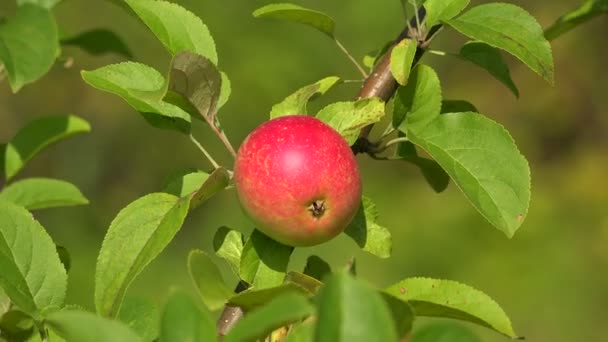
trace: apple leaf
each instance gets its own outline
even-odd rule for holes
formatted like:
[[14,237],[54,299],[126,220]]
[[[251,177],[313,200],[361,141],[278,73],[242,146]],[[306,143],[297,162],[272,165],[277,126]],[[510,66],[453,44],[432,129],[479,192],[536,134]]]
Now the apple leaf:
[[281,3],[279,4],[269,4],[254,11],[252,15],[256,18],[269,18],[303,24],[312,27],[329,36],[333,39],[334,33],[335,24],[333,19],[324,13],[314,10],[309,9],[296,5],[288,3]]
[[199,308],[187,294],[181,291],[177,291],[171,294],[166,304],[161,318],[159,342],[189,341],[190,342],[209,342],[218,341],[214,319],[209,311],[205,308]]
[[482,340],[467,328],[460,324],[449,322],[440,322],[425,325],[420,329],[416,330],[409,341],[414,342],[435,342],[439,341],[462,342],[482,342]]
[[345,230],[345,234],[354,240],[361,249],[365,251],[381,258],[386,258],[390,257],[392,249],[392,239],[390,231],[377,223],[378,213],[374,204],[371,199],[363,196],[360,207],[353,220]]
[[191,123],[191,116],[179,107],[162,100],[165,90],[165,79],[158,71],[153,68],[143,64],[132,62],[124,62],[117,64],[111,64],[92,71],[81,71],[82,78],[90,85],[100,90],[115,94],[123,99],[143,116],[148,123],[157,128],[175,130],[189,135]]
[[448,113],[469,112],[478,112],[477,108],[474,105],[467,101],[461,100],[442,100],[441,111],[442,114]]
[[547,40],[552,40],[558,37],[576,27],[602,14],[608,13],[608,1],[604,0],[586,0],[577,7],[559,17],[550,27],[545,30],[544,34]]
[[424,3],[424,7],[426,11],[425,21],[426,27],[430,29],[433,26],[443,21],[451,19],[458,15],[460,13],[467,7],[470,1],[468,0],[425,0]]
[[454,281],[424,278],[407,278],[387,288],[386,292],[399,299],[408,302],[412,307],[418,316],[425,316],[457,319],[474,323],[487,327],[512,338],[517,337],[512,328],[510,320],[500,306],[487,295],[469,286]]
[[51,116],[40,118],[32,121],[18,131],[18,132],[5,147],[4,160],[4,169],[7,181],[13,177],[37,154],[45,148],[59,141],[80,133],[89,132],[91,128],[88,122],[76,116]]
[[67,341],[106,342],[104,341],[123,342],[141,342],[142,340],[137,334],[123,323],[101,317],[89,312],[77,310],[65,310],[52,313],[45,321],[46,325]]
[[379,98],[366,98],[355,101],[347,102],[336,102],[325,107],[317,113],[316,117],[324,122],[339,132],[350,145],[354,144],[358,136],[361,129],[371,124],[378,122],[385,115],[384,104]]
[[227,299],[233,296],[234,292],[225,282],[218,267],[204,251],[200,250],[193,250],[189,253],[188,260],[188,268],[190,276],[193,281],[204,304],[211,310],[216,310],[220,308],[226,303]]
[[136,276],[154,259],[159,255],[181,227],[188,212],[188,199],[179,198],[165,193],[153,193],[136,200],[120,211],[108,229],[98,256],[95,279],[95,304],[97,312],[102,316],[115,317],[118,312],[127,289]]
[[194,192],[198,191],[205,182],[209,178],[209,174],[202,171],[189,169],[178,172],[170,177],[163,187],[163,192],[179,197],[184,197],[192,195]]
[[391,50],[390,65],[390,69],[393,76],[399,84],[403,85],[407,84],[415,55],[417,49],[417,45],[415,40],[407,38],[401,41]]
[[114,53],[129,58],[133,58],[132,53],[120,37],[115,33],[106,29],[93,29],[76,35],[72,37],[63,39],[61,40],[61,44],[65,46],[74,46],[83,50],[92,55],[101,55],[109,53]]
[[27,314],[17,309],[13,309],[0,316],[0,338],[4,341],[30,341],[32,336],[35,332],[34,328],[35,324],[34,320]]
[[331,273],[331,266],[324,260],[316,255],[312,255],[307,258],[306,264],[304,270],[304,274],[312,277],[318,280],[323,280],[323,278]]
[[48,72],[54,63],[60,51],[57,25],[53,16],[49,9],[28,3],[23,3],[17,10],[14,16],[9,18],[0,24],[0,65],[4,65],[12,91],[16,93],[25,85],[36,81]]
[[229,184],[230,180],[230,176],[227,171],[224,167],[220,167],[214,170],[209,176],[209,177],[202,185],[193,195],[191,201],[191,208],[193,209],[199,206],[208,200],[219,192],[227,188]]
[[302,87],[279,103],[273,106],[270,115],[271,119],[283,116],[300,114],[298,115],[304,115],[308,114],[307,107],[308,102],[312,100],[317,96],[325,94],[330,89],[340,81],[339,77],[332,76],[319,80],[318,82]]
[[260,289],[277,286],[283,283],[290,257],[294,249],[293,247],[284,245],[268,237],[256,229],[251,234],[243,248],[239,271],[242,280],[252,285],[253,289]]
[[231,82],[226,73],[222,72],[221,73],[221,85],[220,94],[217,105],[218,110],[226,104],[230,97],[231,93]]
[[411,306],[407,302],[400,300],[389,294],[382,292],[381,291],[381,295],[386,304],[389,308],[392,316],[392,321],[395,327],[398,336],[405,337],[412,329],[415,317],[415,313]]
[[316,294],[323,283],[316,279],[308,275],[299,272],[291,271],[287,273],[285,280],[286,283],[289,282],[293,283],[301,287],[307,291],[311,295]]
[[393,46],[394,42],[392,41],[388,41],[379,49],[377,49],[368,53],[363,57],[362,61],[363,65],[369,69],[371,72],[373,69],[379,61],[380,58]]
[[17,0],[17,4],[18,6],[22,6],[25,4],[33,4],[49,9],[53,8],[55,5],[62,1],[63,0]]
[[71,257],[68,250],[65,247],[61,246],[56,246],[56,250],[58,254],[60,261],[64,268],[66,272],[66,273],[70,271],[71,265]]
[[160,320],[160,312],[157,306],[154,302],[142,298],[126,297],[122,305],[117,318],[138,334],[144,341],[153,341],[158,337],[159,331],[158,323]]
[[88,204],[88,200],[84,197],[78,188],[72,184],[64,181],[54,179],[42,178],[29,178],[11,184],[5,188],[0,193],[0,200],[5,200],[24,207],[29,210],[44,209],[48,208],[74,206]]
[[461,48],[458,56],[477,65],[487,71],[496,79],[502,83],[517,97],[519,97],[519,92],[511,77],[508,65],[505,63],[499,50],[487,44],[480,42],[471,41],[467,43]]
[[39,319],[47,312],[63,307],[67,286],[67,274],[62,265],[53,242],[42,226],[33,218],[32,214],[24,208],[5,201],[0,201],[0,263],[2,271],[0,275],[0,286],[13,303],[21,310],[34,318]]
[[287,293],[296,293],[306,295],[310,293],[305,288],[292,282],[287,282],[278,286],[258,290],[256,289],[250,288],[233,296],[228,302],[232,305],[238,306],[245,311],[250,311],[265,305],[275,298]]
[[315,313],[315,307],[303,295],[294,293],[286,293],[276,297],[264,306],[253,310],[243,317],[225,337],[223,342],[257,341],[263,339],[276,329],[301,320]]
[[[450,177],[446,172],[436,161],[426,158],[418,156],[417,152],[413,146],[413,144],[407,142],[399,145],[395,159],[399,159],[410,163],[418,167],[426,181],[436,193],[440,193],[444,191],[449,184]],[[402,152],[402,146],[412,146],[413,148],[413,152]]]
[[11,304],[10,298],[8,297],[0,285],[0,318],[5,313],[10,310]]
[[237,231],[229,229],[229,228],[222,226],[217,231],[213,239],[213,245],[216,255],[226,260],[236,275],[239,275],[240,269],[240,262],[244,245],[244,239],[243,234]]
[[314,341],[314,332],[315,326],[311,321],[306,321],[299,324],[293,324],[289,330],[288,334],[284,342],[310,342]]
[[218,65],[218,58],[214,41],[208,29],[201,19],[192,13],[177,4],[164,1],[136,0],[124,0],[137,15],[148,27],[171,54],[175,55],[183,51],[190,51],[209,59],[213,64]]
[[321,288],[316,300],[318,313],[317,327],[315,333],[315,341],[322,342],[328,341],[335,342],[399,341],[392,318],[391,311],[379,293],[345,272],[341,272],[328,277],[325,286]]
[[538,74],[551,84],[554,84],[554,67],[550,43],[544,37],[542,28],[534,18],[522,8],[511,4],[501,3],[490,3],[475,6],[460,16],[446,21],[445,23],[468,37],[506,51],[518,58],[532,70]]
[[393,127],[400,129],[403,132],[405,128],[412,129],[418,129],[425,126],[429,122],[439,115],[441,107],[441,88],[439,79],[436,73],[431,67],[422,64],[416,66],[411,73],[409,83],[405,86],[399,87],[394,98],[393,107]]

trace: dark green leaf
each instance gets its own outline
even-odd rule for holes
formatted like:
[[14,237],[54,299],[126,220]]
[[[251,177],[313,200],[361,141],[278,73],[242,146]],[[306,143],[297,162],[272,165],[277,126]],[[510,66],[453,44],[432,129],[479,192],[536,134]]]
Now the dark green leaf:
[[384,104],[379,98],[366,98],[355,101],[347,102],[339,102],[333,103],[323,108],[317,113],[316,117],[324,122],[333,128],[342,135],[349,145],[354,144],[362,128],[371,124],[378,122],[385,115]]
[[132,54],[127,46],[117,34],[107,29],[95,29],[78,34],[75,36],[61,40],[61,44],[65,46],[75,46],[93,55],[100,55],[108,53],[115,53],[128,58],[133,58]]
[[164,193],[155,193],[143,197],[131,203],[120,212],[111,224],[102,245],[97,262],[95,281],[95,305],[98,313],[104,316],[115,317],[119,311],[124,296],[129,285],[135,278],[151,261],[157,257],[181,227],[187,214],[189,201]]
[[391,295],[386,293],[381,293],[382,297],[389,308],[392,316],[392,322],[394,323],[397,334],[400,338],[405,337],[412,329],[413,323],[415,318],[415,314],[412,308],[408,303],[398,299]]
[[415,40],[407,38],[401,41],[391,50],[390,65],[390,69],[393,76],[400,85],[407,85],[414,58],[417,49],[417,45]]
[[441,107],[441,88],[438,76],[431,67],[424,65],[417,65],[412,72],[408,84],[403,87],[399,87],[394,99],[393,116],[393,126],[403,131],[407,128],[411,130],[424,128],[423,127],[439,115]]
[[84,197],[78,188],[72,184],[64,181],[54,179],[42,178],[29,178],[11,184],[5,188],[0,193],[0,199],[5,200],[24,207],[29,210],[33,210],[60,207],[64,207],[88,204],[88,200]]
[[216,255],[226,260],[236,275],[239,275],[241,255],[242,255],[244,244],[244,239],[242,233],[223,226],[219,228],[214,236],[213,244]]
[[228,187],[230,180],[230,176],[227,170],[223,167],[219,167],[212,172],[207,179],[198,190],[192,197],[191,202],[191,208],[194,209],[208,200],[219,192],[223,190]]
[[401,300],[406,301],[411,305],[418,316],[425,316],[451,318],[467,321],[485,326],[512,338],[516,336],[512,328],[510,320],[500,306],[487,295],[471,287],[454,281],[425,278],[410,278],[401,281],[387,288],[386,292]]
[[499,50],[485,43],[472,41],[464,44],[459,53],[460,57],[475,64],[489,72],[494,77],[512,91],[515,96],[519,98],[519,92],[511,77],[508,65],[505,63]]
[[65,247],[61,246],[56,246],[56,250],[58,254],[60,260],[67,274],[71,267],[71,257],[68,250]]
[[298,285],[304,289],[312,295],[316,294],[320,288],[323,284],[322,282],[308,275],[299,272],[291,271],[286,275],[285,282],[290,282]]
[[547,40],[552,40],[558,37],[576,27],[599,15],[608,13],[608,1],[604,0],[589,0],[585,1],[577,7],[558,18],[555,23],[545,30],[544,34]]
[[252,285],[254,289],[260,289],[272,287],[282,284],[284,279],[287,267],[291,254],[295,248],[284,245],[268,237],[259,231],[254,230],[245,244],[243,250],[240,265],[240,276],[242,280]]
[[318,313],[317,328],[315,334],[315,341],[320,342],[330,341],[335,342],[346,341],[350,342],[389,341],[397,341],[398,337],[389,307],[378,292],[345,273],[339,273],[327,278],[326,284],[320,291],[317,299]]
[[218,59],[214,41],[208,29],[201,19],[192,13],[177,4],[164,1],[136,0],[124,0],[156,36],[169,52],[173,55],[183,51],[190,51],[205,57],[210,60],[213,64],[217,65]]
[[424,3],[424,7],[426,11],[425,21],[426,27],[430,29],[433,26],[443,21],[451,19],[458,15],[462,10],[468,6],[470,0],[425,0]]
[[0,340],[4,341],[5,340],[13,342],[27,341],[32,336],[35,331],[34,321],[30,316],[21,311],[16,310],[12,310],[0,315]]
[[382,258],[389,258],[392,250],[392,238],[389,230],[377,223],[378,213],[372,200],[363,195],[361,205],[354,219],[346,229],[345,233],[356,242],[359,247],[365,251]]
[[175,342],[179,341],[200,342],[210,342],[217,341],[215,323],[209,311],[204,308],[199,308],[189,296],[182,292],[174,292],[170,297],[166,305],[161,319],[160,342]]
[[56,58],[59,54],[58,30],[54,18],[49,10],[37,5],[27,3],[18,7],[16,14],[0,24],[0,64],[4,65],[12,91],[16,93],[25,85],[36,81],[48,72],[54,63]]
[[333,76],[319,80],[318,82],[302,87],[279,103],[273,106],[270,115],[270,119],[288,115],[304,115],[308,114],[307,107],[308,102],[312,100],[316,97],[324,94],[341,80],[340,78]]
[[52,313],[45,322],[52,329],[61,337],[67,341],[90,342],[138,342],[142,340],[136,333],[121,322],[110,320],[85,311],[75,310],[65,310]]
[[472,112],[478,112],[477,108],[474,105],[467,101],[461,100],[443,100],[442,102],[441,111],[442,114],[447,113]]
[[152,302],[146,299],[131,297],[126,297],[121,307],[117,318],[132,329],[145,341],[154,341],[159,335],[159,328],[158,323],[160,319],[160,313],[158,307]]
[[331,274],[331,267],[325,260],[315,255],[313,255],[308,257],[304,270],[304,274],[308,275],[318,280],[322,280],[326,275]]
[[226,302],[234,293],[232,289],[226,284],[218,267],[204,251],[200,250],[193,250],[189,253],[188,262],[188,268],[190,276],[193,281],[204,304],[211,310],[216,310],[222,307]]
[[304,295],[308,295],[309,293],[305,288],[293,282],[287,282],[279,286],[257,290],[251,288],[235,295],[229,300],[230,304],[241,307],[245,311],[250,311],[254,309],[265,305],[275,298],[288,293],[296,293]]
[[266,305],[250,312],[242,318],[223,340],[225,342],[253,342],[258,341],[269,335],[272,331],[281,327],[303,319],[313,314],[315,310],[312,304],[310,304],[307,298],[301,295],[293,293],[287,293],[275,298]]
[[33,218],[32,214],[23,208],[8,202],[0,201],[0,270],[0,285],[14,304],[26,313],[35,318],[40,318],[42,314],[51,310],[60,308],[63,304],[67,286],[67,277],[66,272],[62,265],[53,242],[42,226]]
[[508,52],[516,57],[551,84],[554,84],[554,67],[550,43],[544,37],[542,28],[534,18],[522,8],[511,4],[499,3],[490,3],[474,7],[459,17],[446,21],[446,23],[461,33],[471,38]]
[[11,304],[10,299],[6,294],[2,288],[1,286],[0,289],[0,317],[6,312],[10,310]]
[[39,152],[50,145],[58,141],[79,133],[89,132],[91,128],[88,122],[76,116],[54,116],[50,117],[43,117],[30,122],[17,133],[6,146],[5,159],[5,169],[6,179],[9,180],[14,176]]
[[415,331],[410,340],[410,342],[482,342],[482,340],[468,329],[460,324],[449,322],[440,322],[426,325]]
[[136,110],[140,112],[146,121],[156,128],[176,130],[183,133],[190,133],[191,118],[189,114],[177,106],[162,100],[166,90],[165,78],[156,70],[146,65],[133,62],[123,62],[123,63],[108,65],[92,71],[81,71],[82,78],[90,85],[100,90],[115,94],[122,98]]
[[299,23],[310,26],[333,38],[335,24],[332,18],[321,12],[304,8],[300,6],[288,3],[282,3],[280,4],[269,4],[254,11],[253,16],[257,18],[268,18]]

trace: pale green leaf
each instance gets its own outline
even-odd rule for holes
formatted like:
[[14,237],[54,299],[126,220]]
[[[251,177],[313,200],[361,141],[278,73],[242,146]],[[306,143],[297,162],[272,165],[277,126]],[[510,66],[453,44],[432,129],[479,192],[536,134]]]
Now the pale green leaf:
[[77,310],[65,310],[53,313],[46,319],[45,323],[61,337],[67,341],[90,342],[138,342],[142,340],[136,333],[121,322],[106,319],[89,312]]
[[80,33],[72,37],[66,38],[61,40],[61,44],[65,46],[74,46],[83,50],[92,55],[101,55],[109,53],[114,53],[129,58],[133,58],[132,53],[120,37],[115,33],[106,29],[95,29]]
[[385,115],[384,104],[379,98],[367,98],[349,102],[336,102],[325,107],[317,113],[316,117],[324,122],[333,128],[342,135],[349,145],[354,144],[362,128],[374,123],[379,122],[381,118]]
[[0,285],[12,302],[21,310],[37,319],[41,318],[44,313],[59,308],[63,305],[67,286],[67,276],[58,255],[53,241],[43,228],[26,209],[4,201],[0,201],[0,270]]
[[290,115],[304,115],[308,114],[307,107],[308,102],[312,100],[316,97],[324,94],[340,81],[339,77],[331,76],[320,80],[315,83],[302,87],[279,103],[273,106],[270,115],[271,119],[278,117]]
[[470,322],[485,326],[510,337],[516,337],[509,319],[503,310],[495,301],[485,294],[469,286],[454,281],[425,278],[410,278],[401,281],[387,288],[386,292],[401,300],[406,301],[412,306],[417,315],[425,316],[451,318]]
[[48,72],[54,63],[60,51],[57,25],[52,14],[48,9],[30,3],[26,3],[17,8],[16,14],[0,24],[0,64],[4,65],[12,91],[16,93],[25,85],[36,81]]
[[162,315],[159,342],[177,342],[181,341],[188,342],[213,342],[218,340],[214,321],[210,312],[205,308],[198,307],[190,297],[186,293],[179,291],[175,291],[169,298]]
[[395,95],[393,111],[393,126],[403,131],[406,129],[413,130],[422,128],[440,114],[441,105],[441,88],[438,76],[431,67],[424,65],[417,65],[412,72],[410,79],[407,85],[403,87],[399,87]]
[[227,169],[223,167],[219,167],[213,171],[197,191],[193,194],[190,206],[192,210],[208,200],[219,192],[227,188],[229,184],[230,180],[230,176]]
[[465,44],[461,49],[458,56],[477,65],[487,71],[496,79],[505,85],[517,97],[519,97],[519,92],[511,77],[508,65],[505,63],[499,50],[487,44],[480,42],[471,41]]
[[259,231],[254,229],[244,246],[240,263],[240,278],[251,285],[255,289],[260,289],[272,287],[279,285],[283,282],[290,256],[294,249],[293,247],[284,245],[268,237]]
[[45,148],[54,143],[79,133],[89,132],[91,128],[88,122],[76,116],[50,116],[40,118],[32,121],[22,128],[17,133],[6,146],[4,159],[6,180],[10,180],[14,176],[38,153]]
[[288,293],[296,293],[304,295],[311,294],[305,288],[293,282],[287,282],[279,286],[261,289],[256,289],[250,288],[233,296],[228,302],[232,305],[238,306],[245,311],[250,311],[259,307],[261,307],[267,304],[275,298]]
[[25,4],[33,4],[49,9],[53,8],[55,5],[62,1],[63,0],[17,0],[17,6],[21,6]]
[[240,266],[240,262],[244,245],[244,239],[242,233],[223,226],[219,228],[214,236],[213,245],[216,255],[226,260],[236,275],[239,275]]
[[467,328],[460,324],[449,322],[439,322],[437,323],[427,324],[420,329],[416,330],[409,341],[412,342],[482,342],[482,340]]
[[127,288],[139,273],[154,259],[159,255],[181,227],[188,211],[188,200],[164,193],[155,193],[143,197],[133,202],[123,209],[119,213],[112,223],[105,237],[98,257],[95,278],[95,305],[98,313],[103,316],[115,317],[119,310]]
[[201,187],[210,176],[206,173],[199,170],[186,170],[173,175],[172,175],[163,187],[163,192],[179,197],[185,197],[190,195],[199,190]]
[[608,1],[604,0],[586,0],[577,7],[564,14],[555,21],[550,27],[545,30],[544,35],[548,40],[552,40],[580,25],[602,14],[608,14]]
[[286,283],[293,283],[299,286],[305,290],[311,295],[313,295],[317,293],[319,289],[323,284],[322,282],[315,278],[306,274],[293,271],[287,273],[285,280]]
[[5,200],[24,207],[29,210],[41,209],[59,207],[64,207],[88,204],[88,200],[84,197],[78,188],[72,184],[64,181],[54,179],[42,178],[29,178],[11,184],[5,188],[0,193],[0,200]]
[[204,304],[211,310],[216,310],[222,307],[226,302],[228,298],[232,297],[234,293],[232,289],[226,284],[218,267],[204,251],[200,250],[193,250],[189,253],[188,260],[188,270],[193,281]]
[[305,322],[296,325],[292,325],[286,338],[284,342],[314,342],[314,333],[315,325],[311,322]]
[[345,230],[345,234],[354,240],[361,249],[365,251],[381,258],[386,258],[390,257],[392,249],[392,239],[390,231],[377,223],[378,213],[373,201],[363,195],[361,205],[354,219]]
[[188,51],[196,53],[209,59],[213,64],[217,65],[218,59],[214,41],[207,27],[196,15],[177,4],[164,1],[136,0],[124,0],[148,27],[171,54],[175,55],[179,52],[184,51]]
[[117,318],[138,334],[144,341],[153,341],[158,337],[159,333],[158,323],[160,319],[160,310],[154,302],[142,298],[130,297],[127,296],[122,304]]
[[229,100],[231,93],[231,82],[226,73],[222,72],[221,73],[221,85],[220,94],[217,105],[218,110],[225,105],[228,100]]
[[393,76],[400,85],[407,85],[417,48],[416,41],[408,38],[401,41],[391,50],[390,65],[390,69]]
[[335,25],[333,19],[324,13],[314,10],[309,9],[296,5],[288,3],[283,3],[279,4],[269,4],[254,11],[253,16],[257,18],[269,18],[303,24],[312,27],[333,38]]
[[490,3],[473,7],[462,15],[453,19],[446,21],[446,23],[461,33],[471,38],[485,43],[491,46],[507,51],[516,57],[551,84],[554,84],[554,71],[553,58],[550,44],[544,37],[542,28],[534,18],[522,8],[511,4],[499,3]]
[[468,6],[470,0],[426,0],[424,3],[424,7],[426,11],[425,21],[426,27],[430,29],[433,26],[443,21],[451,19],[458,15],[458,14]]

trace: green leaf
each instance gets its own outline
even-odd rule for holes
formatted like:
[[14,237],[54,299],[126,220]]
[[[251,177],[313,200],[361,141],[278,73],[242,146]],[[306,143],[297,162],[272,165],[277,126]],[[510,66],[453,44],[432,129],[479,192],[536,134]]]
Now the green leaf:
[[7,145],[5,151],[5,171],[6,179],[9,180],[14,176],[38,153],[45,148],[54,143],[79,133],[89,132],[91,128],[88,122],[76,116],[51,116],[37,119],[30,122],[24,127],[20,129]]
[[60,180],[44,178],[29,178],[11,184],[5,188],[0,193],[0,199],[5,200],[24,207],[29,210],[74,206],[88,204],[88,200],[84,197],[77,187],[70,183]]
[[124,296],[129,285],[142,270],[154,259],[159,255],[181,227],[188,211],[188,200],[179,198],[165,193],[155,193],[143,197],[131,203],[120,212],[111,224],[102,245],[97,262],[95,281],[95,305],[98,313],[107,317],[115,317],[119,311]]
[[53,242],[44,229],[26,209],[4,201],[0,201],[0,270],[0,285],[11,300],[22,311],[37,319],[47,312],[59,308],[63,305],[67,286],[67,277],[66,272],[62,265]]
[[317,299],[318,313],[317,328],[315,334],[315,341],[320,342],[330,341],[335,342],[346,341],[350,342],[387,341],[397,341],[398,337],[392,319],[391,311],[379,293],[346,273],[338,273],[329,277],[325,285],[320,291]]
[[314,306],[310,304],[307,298],[301,295],[293,293],[287,293],[277,297],[264,306],[250,312],[242,318],[224,338],[223,342],[245,342],[249,341],[253,342],[261,340],[268,335],[274,330],[303,319],[313,314],[315,310]]
[[217,105],[218,110],[225,105],[228,100],[229,100],[231,93],[231,82],[226,73],[222,72],[221,73],[221,85],[220,94]]
[[474,7],[459,17],[446,21],[446,23],[461,33],[471,38],[508,52],[516,57],[551,84],[554,84],[554,70],[553,59],[550,45],[543,35],[543,30],[536,20],[525,10],[515,5],[502,3],[490,3]]
[[65,46],[74,46],[83,50],[92,55],[102,55],[108,53],[114,53],[129,58],[133,57],[132,53],[120,37],[115,33],[106,29],[93,29],[76,35],[72,37],[61,40],[61,44]]
[[191,118],[189,114],[177,106],[166,102],[162,100],[166,86],[164,77],[156,70],[146,65],[133,62],[123,62],[123,63],[108,65],[92,71],[81,71],[82,78],[90,85],[100,90],[115,94],[123,99],[136,110],[140,112],[146,121],[156,128],[176,130],[186,134],[190,133]]
[[182,51],[190,51],[205,57],[210,60],[213,64],[217,65],[218,59],[214,41],[208,29],[201,19],[191,12],[176,4],[164,1],[136,0],[124,0],[173,56]]
[[126,297],[121,307],[117,318],[138,334],[143,341],[154,341],[159,335],[159,330],[158,323],[160,320],[160,312],[156,304],[148,300],[134,297]]
[[577,7],[566,13],[556,20],[557,21],[544,31],[545,39],[552,40],[556,38],[591,19],[603,14],[608,13],[608,1],[604,0],[587,0]]
[[469,4],[469,0],[425,0],[424,3],[424,7],[426,11],[425,21],[426,27],[430,29],[431,27],[444,21],[452,19],[464,10]]
[[398,144],[397,155],[392,159],[402,160],[410,163],[418,167],[426,181],[436,193],[440,193],[444,191],[449,184],[450,177],[440,165],[436,161],[426,158],[418,156],[415,146],[409,142]]
[[304,274],[308,275],[316,279],[321,280],[327,275],[331,274],[331,266],[324,260],[316,255],[308,256],[304,270]]
[[236,275],[239,275],[240,269],[240,263],[242,252],[243,252],[244,242],[243,234],[237,231],[228,228],[222,225],[216,232],[213,239],[213,245],[216,255],[226,260]]
[[259,231],[254,229],[244,246],[240,263],[240,278],[244,281],[252,285],[253,289],[260,289],[272,287],[279,285],[283,282],[291,254],[295,248],[284,245],[268,237]]
[[270,115],[271,119],[283,116],[292,115],[304,115],[308,114],[307,107],[308,102],[312,100],[316,97],[324,94],[341,80],[339,77],[332,76],[319,80],[318,82],[302,87],[279,103],[273,106]]
[[378,257],[382,258],[386,258],[390,257],[392,249],[392,238],[389,230],[377,223],[378,213],[372,200],[363,195],[361,205],[355,217],[345,231],[346,235],[353,239],[361,249]]
[[21,311],[17,310],[12,310],[0,315],[0,341],[28,341],[29,339],[35,332],[33,319],[28,315]]
[[451,322],[440,322],[426,325],[415,331],[410,340],[412,342],[436,342],[440,341],[451,342],[483,342],[480,338],[474,334],[467,328],[459,324]]
[[202,56],[187,51],[183,51],[176,54],[173,59],[171,64],[168,90],[184,97],[210,125],[218,127],[218,123],[216,117],[221,89],[222,75],[213,62]]
[[46,323],[53,330],[61,337],[67,341],[90,342],[105,342],[109,341],[116,342],[137,342],[142,340],[135,332],[122,323],[117,321],[106,319],[89,312],[77,310],[66,310],[56,312],[48,316]]
[[289,332],[284,342],[314,342],[314,333],[315,325],[310,322],[305,322],[300,324],[294,325],[289,329]]
[[216,310],[221,308],[234,293],[232,289],[226,284],[218,267],[204,251],[200,250],[193,250],[189,253],[188,260],[188,270],[193,281],[204,304],[211,310]]
[[16,93],[25,85],[36,81],[48,72],[54,63],[60,51],[57,26],[54,18],[49,10],[34,4],[25,3],[17,8],[16,14],[0,24],[0,64],[4,64],[12,91]]
[[245,311],[249,311],[265,305],[275,298],[288,293],[295,293],[304,295],[308,295],[309,293],[305,288],[293,282],[287,282],[282,285],[258,290],[256,289],[250,288],[233,296],[229,301],[230,304],[240,307]]
[[191,195],[200,189],[200,188],[209,177],[208,173],[198,170],[185,170],[171,176],[167,182],[163,187],[163,192],[179,197],[185,197]]
[[50,9],[63,0],[17,0],[17,4],[18,6],[22,6],[25,4],[34,4],[45,8]]
[[56,246],[56,250],[58,254],[60,260],[67,274],[71,267],[71,257],[68,250],[65,247],[61,246]]
[[461,100],[442,100],[441,112],[442,114],[447,113],[470,112],[478,112],[477,108],[474,105],[467,101]]
[[393,46],[394,42],[392,41],[388,41],[379,49],[370,52],[364,56],[362,61],[364,66],[366,66],[371,72],[373,69],[377,64],[382,56]]
[[427,124],[439,115],[441,107],[441,88],[438,76],[431,67],[424,65],[417,65],[412,72],[410,79],[407,85],[403,87],[399,87],[394,98],[393,121],[393,126],[403,131],[406,128],[410,130],[423,128]]
[[371,124],[378,122],[385,115],[384,104],[379,98],[365,98],[357,101],[347,102],[336,102],[325,107],[317,113],[316,117],[326,123],[340,133],[350,145],[354,144],[358,136],[361,129]]
[[319,289],[323,284],[322,282],[308,275],[299,272],[291,271],[286,275],[285,281],[286,283],[290,282],[295,284],[301,287],[307,291],[311,296],[317,293]]
[[398,336],[402,338],[406,336],[412,329],[415,316],[414,310],[412,308],[408,303],[400,300],[389,294],[385,293],[381,293],[382,297],[386,304],[389,308],[392,316],[392,321],[394,324]]
[[431,121],[421,132],[408,131],[408,136],[412,142],[423,149],[435,159],[450,176],[477,210],[491,223],[511,238],[522,223],[528,209],[530,198],[530,173],[527,161],[517,148],[508,132],[499,124],[477,113],[466,112],[444,114]]
[[227,188],[229,184],[230,180],[230,176],[228,172],[223,166],[219,168],[214,170],[200,188],[193,196],[191,200],[191,208],[195,208],[202,204],[215,195],[219,192]]
[[280,4],[269,4],[254,11],[252,15],[256,18],[269,18],[286,21],[298,23],[310,26],[333,38],[335,25],[334,20],[324,13],[314,10],[309,9],[296,5],[288,3],[282,3]]
[[480,42],[471,41],[462,46],[458,56],[477,65],[487,71],[496,79],[505,85],[517,97],[519,97],[519,92],[511,77],[508,65],[505,63],[499,50],[487,44]]
[[179,341],[202,342],[210,342],[217,341],[215,323],[208,310],[199,308],[188,295],[178,290],[171,295],[166,305],[161,319],[160,342],[174,342]]
[[516,336],[512,328],[510,320],[500,306],[487,295],[469,286],[454,281],[424,278],[410,278],[401,281],[387,288],[386,292],[410,304],[418,316],[443,317],[467,321],[487,327],[512,338]]
[[401,40],[391,51],[390,64],[390,69],[393,76],[400,85],[407,85],[417,48],[416,41],[410,38]]
[[10,299],[6,294],[0,285],[0,317],[5,313],[10,310],[11,304]]
[[4,175],[5,169],[5,158],[6,148],[7,144],[3,143],[0,143],[0,177]]

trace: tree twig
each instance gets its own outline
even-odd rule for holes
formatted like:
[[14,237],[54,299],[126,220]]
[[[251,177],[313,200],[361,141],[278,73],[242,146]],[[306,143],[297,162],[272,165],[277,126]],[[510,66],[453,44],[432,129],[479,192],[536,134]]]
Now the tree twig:
[[196,138],[191,134],[189,135],[190,139],[202,152],[215,169],[219,169],[219,165],[210,154]]
[[362,75],[365,78],[369,77],[368,76],[367,72],[365,70],[352,55],[341,43],[338,39],[334,38],[334,40],[337,45],[340,49],[349,59],[354,65]]

